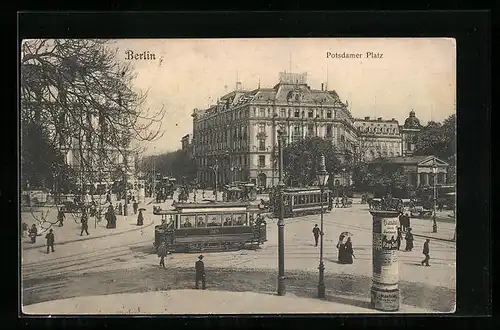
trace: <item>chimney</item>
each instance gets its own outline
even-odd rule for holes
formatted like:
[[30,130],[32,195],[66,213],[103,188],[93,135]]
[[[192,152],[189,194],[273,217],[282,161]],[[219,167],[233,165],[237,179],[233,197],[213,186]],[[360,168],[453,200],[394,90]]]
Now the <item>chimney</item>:
[[378,121],[382,121],[382,117],[378,117],[377,120]]
[[395,118],[391,118],[391,121],[396,121]]
[[324,83],[321,83],[321,91],[325,90],[324,89]]
[[370,120],[370,118],[371,117],[367,116],[363,119],[368,120]]

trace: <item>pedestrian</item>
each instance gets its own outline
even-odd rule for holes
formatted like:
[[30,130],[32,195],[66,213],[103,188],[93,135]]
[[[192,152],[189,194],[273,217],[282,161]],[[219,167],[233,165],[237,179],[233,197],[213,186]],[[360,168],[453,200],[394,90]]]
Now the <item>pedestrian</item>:
[[202,198],[205,199],[205,190],[202,190]]
[[139,214],[137,218],[137,224],[138,226],[142,226],[143,224],[144,218],[142,212],[145,209],[141,208],[139,211]]
[[411,234],[412,229],[408,227],[407,232],[405,237],[406,243],[405,251],[412,251],[413,247],[413,242],[414,240],[412,232]]
[[165,241],[162,241],[162,242],[158,248],[158,256],[160,257],[160,261],[159,266],[165,268],[165,257],[167,256],[168,252],[167,245]]
[[421,262],[421,264],[426,266],[430,266],[429,262],[430,258],[429,254],[430,252],[429,245],[430,239],[426,239],[426,240],[423,246],[423,254],[425,255],[425,259]]
[[315,247],[319,246],[318,245],[318,240],[320,233],[320,229],[319,229],[317,224],[316,223],[312,231],[314,236],[315,242]]
[[112,204],[110,203],[112,203],[111,198],[111,194],[108,192],[106,196],[106,203]]
[[24,222],[22,222],[22,236],[23,238],[27,236],[28,232],[28,228],[29,230],[28,225]]
[[339,196],[337,196],[336,199],[335,204],[335,208],[339,208],[339,202],[340,204]]
[[196,197],[197,193],[198,192],[194,191],[193,200],[195,204],[196,202]]
[[402,231],[401,227],[398,227],[397,230],[397,248],[399,251],[401,244],[401,242],[403,238],[402,235]]
[[29,231],[29,236],[31,239],[31,243],[36,243],[36,239],[38,231],[36,226],[37,225],[33,224]]
[[118,213],[119,215],[123,215],[124,213],[124,208],[121,202],[118,204]]
[[345,261],[344,263],[348,264],[352,264],[354,255],[353,250],[351,239],[351,237],[348,237],[346,242],[344,245],[345,252],[344,253]]
[[82,236],[84,231],[85,231],[87,235],[89,235],[88,228],[88,219],[87,212],[85,208],[82,209],[81,222],[81,232],[80,236]]
[[48,234],[45,236],[47,243],[47,252],[45,253],[49,254],[49,251],[55,252],[54,247],[54,240],[55,242],[54,236],[53,229],[50,229]]
[[202,284],[202,290],[206,290],[206,277],[203,260],[203,255],[198,256],[198,261],[196,261],[195,266],[196,275],[195,280],[195,288],[199,290],[199,283],[201,280]]
[[339,237],[339,240],[336,246],[336,247],[338,250],[338,262],[340,263],[344,263],[345,259],[344,256],[345,254],[344,243],[343,241],[345,237],[342,233]]
[[138,207],[138,203],[134,198],[133,207],[134,215],[138,214],[137,213]]
[[65,218],[65,215],[62,209],[59,209],[58,212],[57,219],[59,223],[59,227],[62,227],[63,226],[63,222]]

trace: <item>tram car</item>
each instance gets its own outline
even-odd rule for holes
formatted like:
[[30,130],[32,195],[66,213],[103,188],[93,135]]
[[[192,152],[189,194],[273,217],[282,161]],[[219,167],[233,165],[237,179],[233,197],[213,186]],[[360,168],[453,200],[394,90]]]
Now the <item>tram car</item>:
[[163,210],[155,209],[153,214],[162,216],[162,224],[155,226],[155,235],[154,248],[157,249],[161,242],[166,242],[168,251],[173,252],[223,251],[232,250],[240,250],[248,244],[252,246],[263,244],[266,240],[266,223],[259,214],[259,210],[254,208],[248,203],[223,202],[221,203],[176,203],[173,210]]
[[[322,205],[323,203],[323,212],[329,212],[332,207],[332,195],[330,189],[324,189],[322,198],[320,188],[316,187],[311,187],[309,188],[287,188],[283,190],[284,219],[303,215],[320,213]],[[277,189],[270,194],[270,205],[273,216],[278,218],[279,214],[279,204],[280,206],[279,194]]]

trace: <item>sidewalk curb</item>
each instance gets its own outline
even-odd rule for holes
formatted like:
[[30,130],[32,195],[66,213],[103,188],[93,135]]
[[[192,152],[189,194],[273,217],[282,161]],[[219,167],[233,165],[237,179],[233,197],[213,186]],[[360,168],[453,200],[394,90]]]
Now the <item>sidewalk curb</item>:
[[426,235],[411,233],[415,236],[419,237],[423,237],[435,240],[443,241],[447,242],[456,243],[456,241],[452,239],[447,239],[434,237]]
[[[114,236],[122,234],[140,230],[141,229],[147,228],[153,225],[154,224],[154,220],[150,220],[152,221],[148,224],[141,226],[138,228],[134,228],[121,232],[116,232],[108,234],[101,235],[95,236],[85,237],[81,239],[68,240],[55,243],[56,247],[58,245],[64,245],[70,243],[83,241],[95,239],[105,237]],[[43,245],[39,246],[33,246],[23,247],[22,250],[29,250],[46,247],[44,246],[46,245]]]

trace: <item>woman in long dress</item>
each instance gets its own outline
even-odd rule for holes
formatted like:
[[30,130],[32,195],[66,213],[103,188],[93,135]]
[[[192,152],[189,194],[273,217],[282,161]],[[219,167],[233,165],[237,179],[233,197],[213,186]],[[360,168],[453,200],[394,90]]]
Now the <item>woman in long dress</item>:
[[344,256],[345,246],[344,248],[344,243],[343,241],[345,236],[341,234],[339,237],[339,240],[336,246],[338,250],[338,262],[340,263],[344,263],[345,258]]
[[412,251],[413,247],[413,240],[414,242],[413,234],[411,232],[412,229],[410,228],[406,229],[408,230],[406,236],[405,235],[406,244],[405,251]]
[[346,243],[344,244],[344,248],[345,252],[344,253],[345,263],[348,264],[352,264],[353,262],[353,250],[352,246],[351,237],[348,237]]

